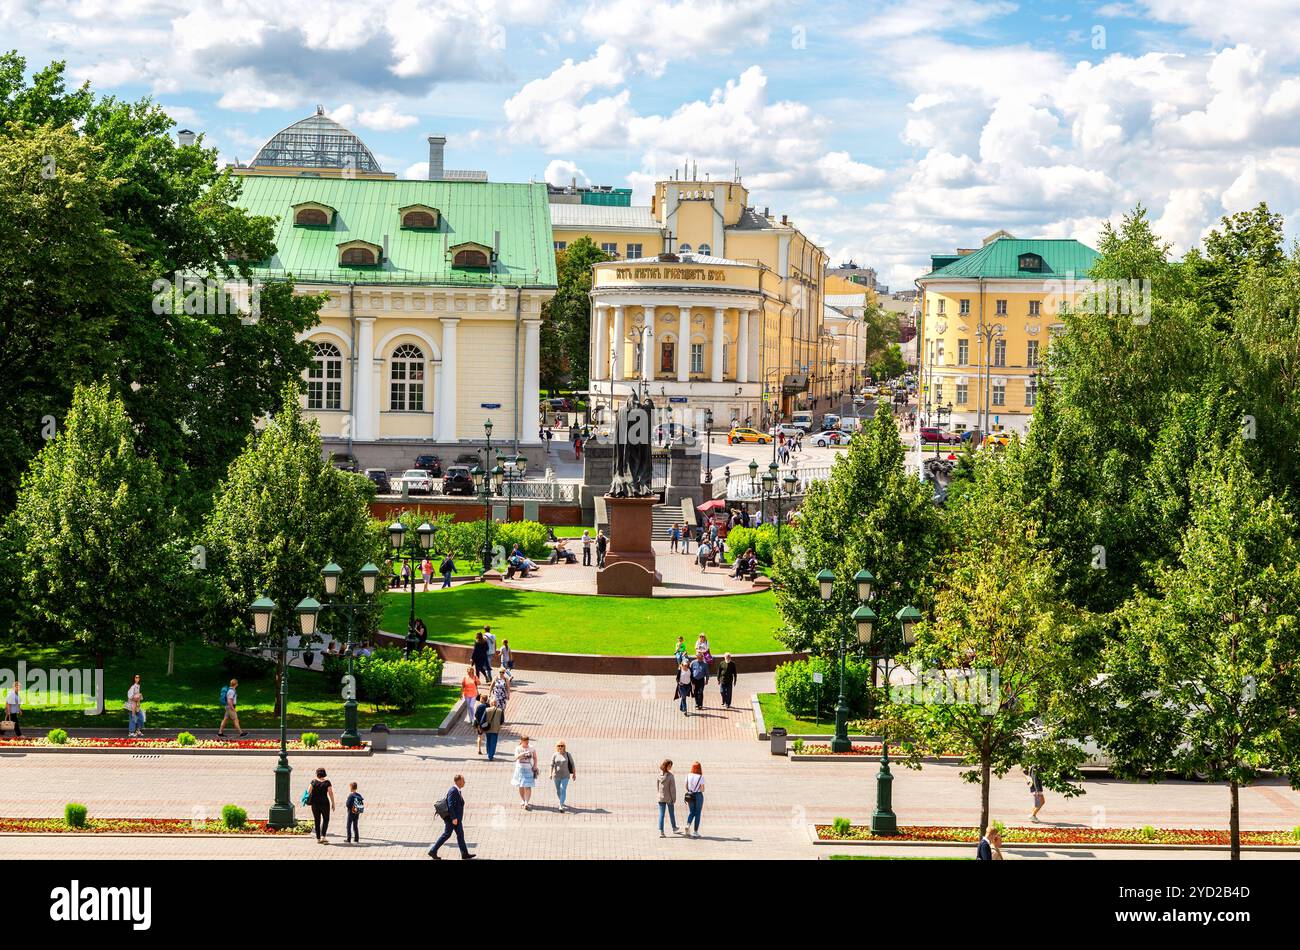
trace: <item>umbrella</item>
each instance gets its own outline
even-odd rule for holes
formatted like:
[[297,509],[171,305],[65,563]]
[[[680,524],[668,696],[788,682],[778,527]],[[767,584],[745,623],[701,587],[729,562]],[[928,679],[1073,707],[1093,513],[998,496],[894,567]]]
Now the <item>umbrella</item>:
[[712,499],[697,507],[697,511],[702,512],[709,512],[717,510],[726,510],[726,502],[722,499]]

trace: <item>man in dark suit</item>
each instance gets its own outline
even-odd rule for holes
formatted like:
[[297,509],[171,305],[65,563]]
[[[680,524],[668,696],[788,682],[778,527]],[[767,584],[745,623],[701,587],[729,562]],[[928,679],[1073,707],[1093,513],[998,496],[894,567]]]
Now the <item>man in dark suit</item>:
[[995,826],[990,826],[987,830],[985,835],[981,838],[977,847],[977,860],[1001,860],[1000,843],[1000,833]]
[[446,813],[441,815],[444,821],[444,832],[428,851],[429,856],[434,859],[441,859],[437,852],[439,848],[448,841],[454,832],[463,859],[471,859],[477,856],[468,852],[464,838],[463,829],[464,799],[461,791],[465,783],[463,776],[458,774],[454,777],[453,784],[445,796]]

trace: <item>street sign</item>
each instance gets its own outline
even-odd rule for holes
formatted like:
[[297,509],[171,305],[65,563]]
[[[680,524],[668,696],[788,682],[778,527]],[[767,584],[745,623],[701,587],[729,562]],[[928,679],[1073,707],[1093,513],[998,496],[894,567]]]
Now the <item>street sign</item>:
[[669,403],[688,403],[688,397],[682,396],[673,396],[669,398]]
[[480,406],[482,408],[492,410],[497,410],[501,408],[501,403],[481,403]]
[[815,672],[812,674],[814,682],[819,684],[824,681],[824,677],[823,673],[819,672]]

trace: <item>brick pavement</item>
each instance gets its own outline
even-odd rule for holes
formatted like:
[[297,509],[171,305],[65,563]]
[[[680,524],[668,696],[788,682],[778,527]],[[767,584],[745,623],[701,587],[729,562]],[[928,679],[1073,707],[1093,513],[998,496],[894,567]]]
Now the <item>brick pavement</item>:
[[[556,738],[566,738],[579,775],[569,792],[573,813],[557,813],[553,788],[543,775],[533,798],[538,807],[525,814],[510,783],[511,762],[475,756],[469,731],[462,725],[447,737],[395,737],[397,750],[350,762],[321,761],[341,790],[357,779],[367,799],[363,847],[319,846],[310,840],[5,837],[3,851],[16,857],[105,857],[420,858],[439,826],[431,807],[457,771],[466,775],[467,831],[472,848],[485,857],[536,858],[818,858],[828,853],[808,843],[806,825],[844,815],[857,822],[868,819],[874,803],[875,763],[796,764],[770,755],[766,744],[756,742],[746,704],[750,691],[771,689],[771,673],[748,677],[735,697],[740,708],[729,713],[710,707],[704,716],[681,717],[669,699],[669,679],[524,673],[506,712],[510,721],[500,749],[508,756],[520,731],[531,734],[545,764]],[[94,816],[192,816],[196,807],[213,816],[225,802],[239,803],[255,815],[264,815],[273,790],[272,758],[78,757],[3,752],[0,746],[0,814],[37,816],[59,814],[65,801],[85,802]],[[1043,816],[1051,821],[1088,825],[1099,807],[1108,825],[1225,827],[1228,795],[1222,787],[1175,781],[1161,786],[1095,779],[1087,783],[1088,794],[1068,801],[1051,794]],[[961,781],[953,765],[928,765],[921,772],[895,769],[895,807],[901,823],[974,823],[978,816],[978,788]],[[701,840],[659,839],[655,827],[655,766],[663,757],[673,758],[680,776],[696,758],[704,764],[707,788]],[[1278,783],[1242,790],[1243,828],[1286,828],[1300,825],[1300,796]],[[1011,824],[1023,822],[1028,798],[1019,776],[1008,776],[992,788],[994,815]],[[306,756],[294,759],[294,789],[299,794],[318,761]],[[1046,849],[1028,856],[1080,856]],[[1130,856],[1124,852],[1098,851],[1099,858]],[[342,814],[333,827],[342,835]]]

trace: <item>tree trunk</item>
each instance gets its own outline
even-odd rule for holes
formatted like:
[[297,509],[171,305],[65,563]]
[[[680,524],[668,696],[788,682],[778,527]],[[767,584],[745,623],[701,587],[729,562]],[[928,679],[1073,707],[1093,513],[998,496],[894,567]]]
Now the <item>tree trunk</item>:
[[980,825],[977,831],[982,836],[990,824],[990,796],[991,762],[988,753],[983,753],[981,759],[981,816]]
[[167,674],[170,678],[174,673],[174,641],[169,641],[169,646]]
[[1230,783],[1230,795],[1231,799],[1230,814],[1230,843],[1231,847],[1230,858],[1235,861],[1240,860],[1240,820],[1239,797],[1239,785],[1235,780]]

